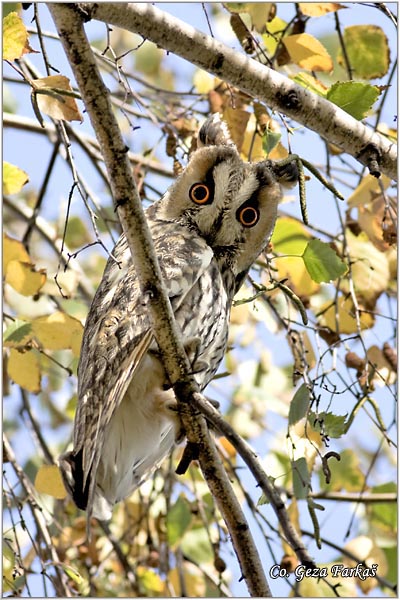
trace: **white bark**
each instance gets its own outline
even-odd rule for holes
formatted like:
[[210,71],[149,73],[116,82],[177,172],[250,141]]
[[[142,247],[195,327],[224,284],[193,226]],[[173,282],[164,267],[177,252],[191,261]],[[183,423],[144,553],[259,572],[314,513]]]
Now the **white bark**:
[[255,98],[264,102],[273,109],[282,112],[304,126],[316,132],[329,142],[335,144],[367,166],[377,151],[380,170],[393,179],[397,179],[397,158],[396,145],[377,133],[372,132],[369,128],[329,101],[303,88],[277,72],[234,50],[148,3],[103,3],[83,3],[79,5],[87,14],[88,18],[96,19],[139,34],[155,43],[160,47],[181,57],[235,86]]

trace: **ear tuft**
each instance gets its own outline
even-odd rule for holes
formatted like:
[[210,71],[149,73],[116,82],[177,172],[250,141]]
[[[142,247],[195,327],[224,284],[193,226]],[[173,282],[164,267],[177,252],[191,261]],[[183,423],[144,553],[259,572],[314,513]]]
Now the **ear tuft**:
[[296,161],[292,161],[285,164],[271,162],[271,168],[277,180],[283,187],[290,188],[294,187],[298,183],[299,179],[299,173]]
[[236,148],[235,144],[232,140],[226,123],[222,121],[219,113],[214,113],[203,123],[198,133],[197,144],[198,148],[205,146],[216,145],[230,146]]

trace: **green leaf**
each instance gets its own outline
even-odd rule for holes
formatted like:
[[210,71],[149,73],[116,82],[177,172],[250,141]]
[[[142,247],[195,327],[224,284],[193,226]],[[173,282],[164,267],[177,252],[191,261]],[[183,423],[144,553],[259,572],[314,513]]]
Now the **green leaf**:
[[183,535],[192,521],[192,514],[189,503],[183,496],[179,496],[179,498],[169,511],[167,517],[167,530],[168,542],[172,547],[176,542],[181,541]]
[[300,457],[300,458],[292,462],[293,489],[295,497],[299,500],[307,498],[309,491],[310,476],[309,473],[306,460],[304,457]]
[[327,87],[320,81],[314,77],[309,73],[301,71],[292,77],[293,81],[297,83],[308,90],[322,97],[326,97],[327,93]]
[[310,412],[308,419],[311,426],[314,430],[330,437],[331,438],[340,438],[346,431],[346,424],[347,415],[336,415],[330,412],[321,412],[317,414],[314,412]]
[[21,9],[21,3],[19,2],[6,2],[2,3],[2,9],[3,19],[9,14],[12,12],[18,13]]
[[396,584],[398,576],[398,553],[397,544],[390,547],[380,547],[384,551],[388,566],[388,571],[386,575],[386,579],[390,581],[394,584]]
[[274,149],[279,142],[282,136],[280,132],[273,131],[267,127],[265,132],[262,138],[262,146],[265,153],[268,156],[270,152]]
[[290,217],[282,217],[277,221],[271,240],[271,242],[275,251],[284,254],[300,256],[304,251],[310,238],[310,235],[302,224]]
[[210,563],[214,560],[214,555],[208,534],[205,528],[201,527],[201,528],[192,529],[186,531],[180,543],[180,547],[183,553],[196,563],[199,564]]
[[306,268],[312,279],[318,283],[325,282],[329,282],[336,279],[340,276],[347,272],[347,266],[337,255],[335,251],[326,243],[322,242],[317,239],[313,239],[307,245],[302,256]]
[[62,563],[61,562],[61,566],[68,577],[70,577],[78,586],[82,584],[84,580],[82,576],[77,569],[74,568],[69,565]]
[[352,81],[346,82],[338,82],[331,86],[327,93],[327,99],[341,108],[356,119],[360,120],[368,116],[369,111],[381,93],[378,87],[364,83]]
[[288,421],[289,419],[289,426],[296,424],[299,421],[306,416],[310,401],[310,396],[309,391],[306,384],[302,384],[295,394],[290,404]]
[[[384,502],[382,503],[371,503],[368,507],[368,512],[371,524],[381,532],[381,535],[392,532],[394,534],[397,529],[397,503]],[[384,493],[397,492],[397,487],[395,483],[391,482],[373,487],[370,491],[370,493]]]
[[[380,27],[375,25],[354,25],[344,29],[344,40],[346,51],[354,76],[364,79],[382,78],[387,72],[390,62],[390,55],[388,43],[386,35]],[[341,66],[345,67],[345,62],[341,51],[338,55],[338,61]]]
[[326,484],[324,475],[321,468],[320,474],[320,484],[322,490],[326,489],[330,491],[335,491],[346,490],[350,492],[356,492],[361,489],[365,482],[365,478],[360,468],[360,462],[357,454],[353,451],[348,449],[341,452],[340,456],[342,460],[329,460],[329,468],[331,472],[331,480],[329,484]]
[[17,319],[8,326],[3,335],[3,340],[4,344],[8,346],[13,347],[20,344],[24,338],[30,334],[32,328],[31,323]]

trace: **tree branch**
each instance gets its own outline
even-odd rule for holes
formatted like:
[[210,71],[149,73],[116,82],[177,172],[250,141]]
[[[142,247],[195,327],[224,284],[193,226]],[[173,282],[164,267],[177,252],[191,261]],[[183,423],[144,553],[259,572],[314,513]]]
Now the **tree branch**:
[[198,390],[194,379],[190,374],[190,367],[162,278],[149,229],[142,208],[128,160],[127,151],[113,113],[107,89],[101,78],[92,52],[83,28],[82,13],[75,4],[60,4],[52,3],[48,5],[54,20],[103,154],[111,185],[115,206],[130,247],[143,297],[147,301],[153,329],[162,355],[164,366],[171,382],[175,383],[174,388],[181,411],[181,416],[189,441],[199,444],[199,460],[202,471],[227,525],[249,591],[252,596],[265,597],[271,595],[258,552],[239,503],[235,495],[209,432],[204,418],[191,407],[190,401]]
[[[56,134],[56,129],[53,123],[48,121],[44,122],[44,127],[41,126],[36,119],[8,113],[3,113],[3,127],[7,127],[44,135]],[[97,162],[100,157],[100,148],[97,140],[86,134],[78,131],[67,123],[65,124],[69,135],[76,140],[83,150],[92,158]],[[148,171],[167,177],[173,177],[172,170],[164,166],[159,162],[129,151],[128,154],[129,160],[134,164],[142,166]]]
[[289,79],[243,54],[239,53],[172,16],[147,3],[103,3],[83,3],[79,5],[86,14],[87,19],[97,19],[141,35],[168,51],[178,55],[265,103],[273,109],[282,112],[308,128],[316,132],[329,142],[337,145],[367,167],[376,157],[380,170],[393,179],[397,179],[397,157],[396,146],[379,134],[374,132],[334,104],[294,83]]

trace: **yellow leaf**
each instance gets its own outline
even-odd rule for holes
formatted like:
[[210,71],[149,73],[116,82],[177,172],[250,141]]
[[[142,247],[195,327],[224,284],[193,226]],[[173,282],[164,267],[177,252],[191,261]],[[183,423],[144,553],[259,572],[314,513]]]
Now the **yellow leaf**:
[[35,487],[38,492],[47,494],[57,499],[64,499],[67,495],[60,471],[58,466],[54,465],[42,465],[37,472],[35,480]]
[[381,175],[379,179],[369,174],[363,178],[361,182],[347,200],[349,208],[370,203],[381,191],[380,185],[382,184],[385,190],[390,185],[391,179],[385,175]]
[[284,254],[296,255],[301,256],[303,253],[311,237],[311,236],[302,223],[291,217],[281,217],[277,222],[271,240],[272,245],[274,250],[279,253]]
[[39,362],[36,353],[31,350],[23,352],[13,349],[11,349],[7,365],[7,373],[12,380],[23,388],[33,393],[37,393],[41,390],[40,381],[40,375]]
[[312,17],[317,17],[322,16],[330,12],[334,12],[343,8],[347,7],[338,3],[323,2],[319,3],[309,2],[305,2],[298,5],[300,10],[304,15]]
[[182,594],[182,576],[184,583],[184,589],[188,597],[193,598],[198,598],[205,597],[206,591],[206,586],[205,579],[198,568],[186,561],[184,572],[180,569],[175,568],[170,571],[168,575],[168,579],[173,588],[176,597],[180,597]]
[[269,154],[268,157],[269,159],[277,161],[282,160],[288,157],[288,151],[283,145],[280,141],[272,150]]
[[22,262],[31,262],[30,257],[23,244],[19,241],[15,239],[8,236],[7,234],[3,233],[3,272],[5,272],[9,262],[13,260],[18,260]]
[[19,192],[22,188],[29,180],[29,176],[24,171],[17,167],[7,162],[3,161],[3,194],[7,195],[11,195]]
[[254,115],[255,114],[251,114],[248,122],[247,127],[244,133],[244,137],[242,143],[242,147],[239,149],[242,156],[246,161],[250,159],[253,163],[265,159],[265,153],[263,148],[262,137],[259,135],[254,135],[256,128],[256,119]]
[[25,296],[31,296],[37,294],[44,284],[46,280],[46,272],[42,269],[36,271],[33,264],[29,262],[24,262],[17,260],[12,260],[8,262],[5,274],[5,281],[15,289],[19,293]]
[[391,365],[388,361],[381,349],[378,346],[374,345],[369,348],[367,352],[368,363],[374,367],[374,375],[373,375],[376,385],[381,386],[392,384],[396,381],[397,374],[396,373]]
[[[363,535],[358,537],[357,537],[346,543],[344,547],[350,554],[354,555],[362,561],[369,562],[369,564],[375,563],[379,563],[379,574],[382,576],[386,576],[388,569],[388,565],[383,551],[376,544],[373,539]],[[355,567],[358,563],[344,554],[344,564],[350,567]],[[372,556],[372,561],[370,560]]]
[[237,454],[236,450],[229,440],[225,437],[224,436],[220,438],[219,437],[218,443],[224,450],[227,454],[228,456],[231,460],[236,458],[236,454]]
[[193,84],[196,90],[200,94],[207,94],[216,87],[216,79],[211,75],[202,69],[198,69],[195,73],[193,79]]
[[[396,243],[397,239],[397,227],[393,219],[387,217],[388,198],[381,195],[373,200],[369,205],[358,205],[358,223],[361,229],[368,237],[377,249],[383,252],[389,249],[391,245]],[[392,208],[396,213],[396,207],[397,199],[392,199],[394,200]]]
[[3,20],[3,60],[7,60],[12,61],[19,58],[27,53],[34,52],[30,47],[28,41],[29,36],[22,20],[16,12],[10,12]]
[[331,72],[333,69],[333,62],[329,54],[323,45],[313,36],[306,33],[291,35],[283,38],[283,42],[293,62],[301,67],[311,71],[320,71]]
[[[374,246],[365,233],[355,236],[349,230],[346,233],[347,242],[352,268],[352,278],[354,282],[354,287],[357,294],[367,301],[374,302],[379,296],[383,292],[387,289],[390,279],[390,273],[388,257]],[[347,281],[343,280],[342,287],[347,292],[348,285]]]
[[77,120],[82,122],[83,118],[79,110],[75,99],[70,95],[63,94],[63,91],[68,92],[73,92],[70,81],[67,77],[60,75],[53,75],[34,80],[33,84],[36,89],[44,89],[49,92],[54,92],[54,95],[39,93],[36,96],[37,103],[41,111],[53,118],[60,120],[72,121]]
[[75,356],[79,356],[80,349],[83,332],[83,326],[79,320],[64,313],[60,312],[56,312],[50,315],[36,318],[32,322],[32,328],[33,332],[43,347],[50,350],[71,349]]
[[250,113],[242,109],[234,109],[228,106],[225,109],[223,113],[223,119],[227,125],[232,139],[235,143],[237,148],[241,153],[247,125],[250,117]]
[[[350,297],[344,298],[343,296],[338,298],[337,307],[330,301],[324,304],[320,309],[321,316],[320,319],[320,324],[328,327],[333,331],[337,331],[343,334],[358,332],[353,301]],[[367,329],[372,327],[374,323],[374,317],[369,313],[365,313],[361,312],[360,317],[360,323],[361,329]],[[336,323],[336,314],[338,317],[338,329]]]
[[[141,565],[136,568],[136,573],[141,585],[145,588],[146,592],[155,593],[159,595],[163,592],[165,588],[165,584],[157,573],[151,569]],[[153,598],[154,596],[149,595]]]
[[307,271],[302,257],[279,257],[273,259],[273,265],[278,271],[278,275],[277,279],[282,280],[289,279],[289,283],[286,284],[301,298],[308,297],[314,294],[320,287],[318,283],[314,282]]
[[250,15],[251,19],[252,25],[258,33],[262,33],[265,31],[266,23],[269,21],[271,13],[274,12],[274,7],[272,2],[252,2],[250,3],[245,3],[245,11]]

